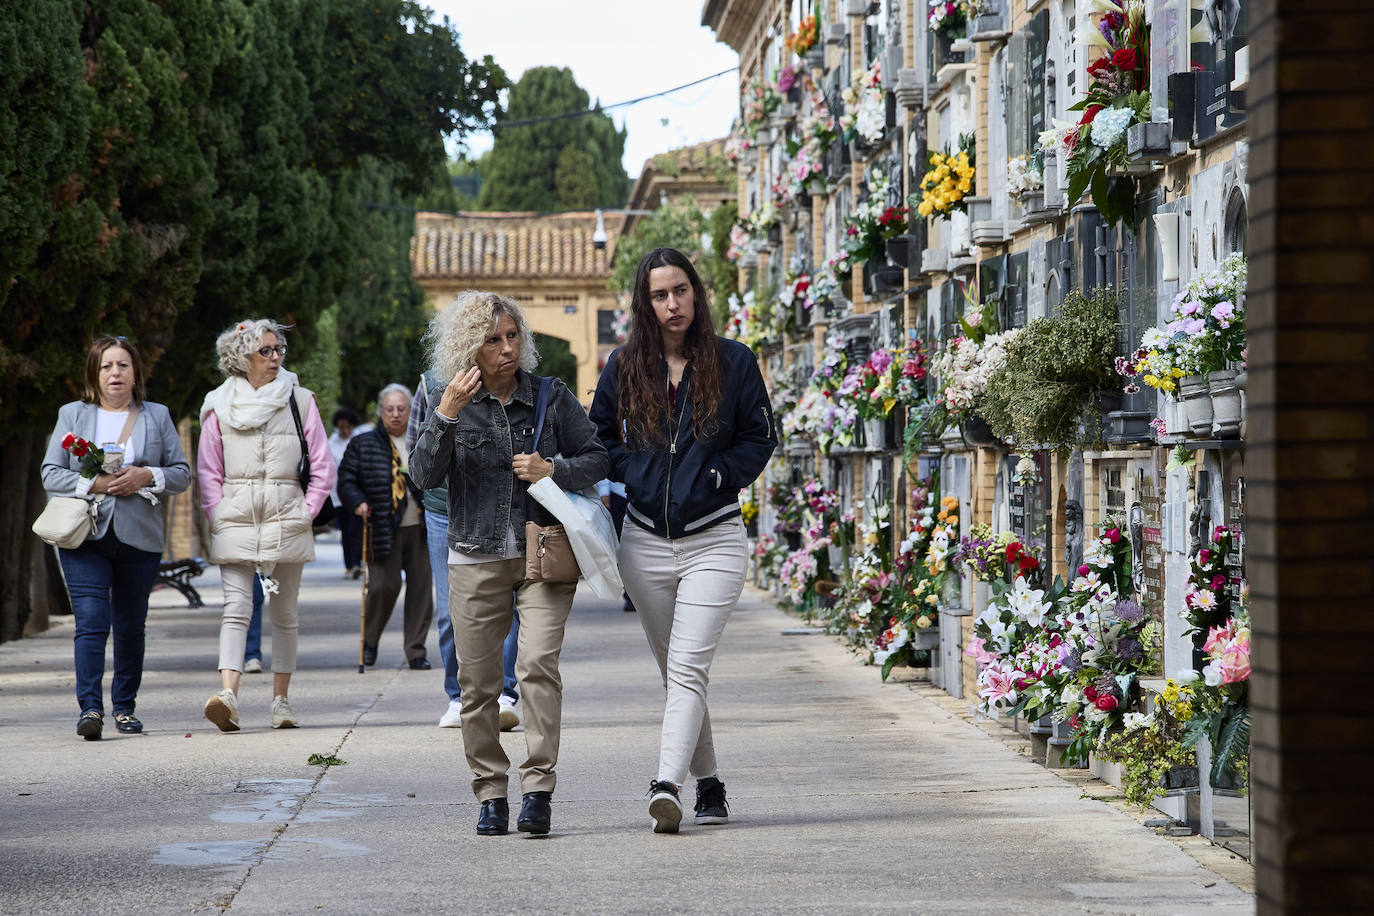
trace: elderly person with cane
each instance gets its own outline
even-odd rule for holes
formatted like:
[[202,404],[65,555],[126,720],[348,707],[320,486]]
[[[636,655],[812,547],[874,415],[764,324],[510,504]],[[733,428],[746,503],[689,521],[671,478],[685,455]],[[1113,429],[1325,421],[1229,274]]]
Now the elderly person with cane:
[[379,638],[388,623],[405,576],[404,647],[410,669],[429,670],[425,644],[434,609],[430,563],[423,515],[422,494],[409,477],[409,454],[405,439],[413,396],[405,386],[393,383],[382,389],[377,398],[380,426],[352,438],[340,463],[338,485],[343,511],[362,519],[367,528],[367,588],[364,606],[363,665],[376,664]]
[[[113,633],[112,710],[118,732],[136,734],[144,729],[134,710],[143,670],[148,599],[158,571],[164,540],[164,509],[156,495],[182,493],[190,484],[190,470],[167,407],[145,399],[145,377],[137,349],[125,337],[98,337],[87,351],[83,398],[62,406],[42,466],[42,479],[49,496],[94,496],[99,502],[98,520],[88,538],[76,548],[59,548],[58,554],[75,617],[74,645],[77,700],[81,711],[76,733],[90,742],[102,738],[104,715],[102,685],[107,638]],[[106,452],[107,464],[99,469],[90,468],[73,447],[78,436]],[[104,471],[117,450],[122,450],[122,460],[112,472]]]
[[[285,354],[284,328],[271,319],[241,321],[218,336],[216,346],[219,368],[227,380],[207,395],[201,410],[202,433],[197,454],[202,508],[210,519],[209,559],[220,566],[224,595],[218,663],[222,688],[205,703],[204,715],[222,731],[239,731],[238,690],[243,669],[247,631],[252,611],[253,577],[258,576],[270,598],[273,685],[272,728],[297,727],[287,696],[297,657],[297,599],[303,565],[314,560],[313,519],[328,498],[335,476],[326,433],[312,392],[299,386],[296,375],[282,367]],[[308,490],[301,489],[301,461],[308,463],[310,474]],[[297,415],[303,432],[297,433]]]
[[563,489],[587,488],[606,476],[609,466],[605,450],[579,401],[560,381],[551,381],[543,425],[536,430],[537,397],[544,381],[531,374],[537,363],[533,334],[520,307],[513,300],[492,292],[466,291],[432,322],[429,333],[436,366],[448,383],[430,396],[431,412],[410,455],[412,476],[421,489],[448,484],[449,606],[459,660],[464,746],[475,795],[482,804],[476,831],[483,836],[508,832],[508,758],[500,743],[498,701],[502,688],[502,644],[512,622],[514,592],[521,614],[516,672],[525,713],[527,758],[520,768],[522,803],[517,825],[521,831],[543,835],[549,831],[561,726],[562,684],[557,664],[577,582],[536,580],[526,574],[526,523],[531,512],[528,485],[549,476]]

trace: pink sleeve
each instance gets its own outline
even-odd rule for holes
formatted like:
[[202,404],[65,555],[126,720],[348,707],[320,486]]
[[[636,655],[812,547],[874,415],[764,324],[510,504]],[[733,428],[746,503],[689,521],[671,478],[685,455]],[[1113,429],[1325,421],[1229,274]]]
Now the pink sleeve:
[[221,499],[224,470],[222,436],[215,413],[211,411],[204,416],[197,454],[197,475],[201,491],[201,508],[207,516],[211,515]]
[[312,518],[319,512],[325,501],[329,498],[336,479],[336,471],[328,442],[328,437],[315,401],[312,395],[309,402],[303,425],[310,457],[311,481],[306,496],[307,511]]

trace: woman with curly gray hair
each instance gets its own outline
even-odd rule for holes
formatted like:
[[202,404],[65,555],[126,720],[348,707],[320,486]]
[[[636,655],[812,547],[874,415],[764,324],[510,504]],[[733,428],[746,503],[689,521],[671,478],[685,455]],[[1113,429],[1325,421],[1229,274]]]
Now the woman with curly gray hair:
[[[527,496],[528,485],[549,476],[563,489],[582,489],[604,479],[609,466],[605,450],[579,401],[561,382],[532,376],[537,361],[532,332],[520,307],[509,298],[490,292],[466,291],[432,322],[428,335],[436,367],[449,382],[430,393],[429,412],[409,457],[413,482],[425,490],[447,482],[449,607],[457,651],[465,754],[473,774],[472,787],[481,807],[476,831],[482,835],[506,834],[509,825],[508,758],[499,741],[499,699],[503,686],[502,643],[513,621],[513,592],[521,612],[515,673],[525,708],[527,758],[520,768],[522,803],[517,828],[537,835],[549,832],[561,723],[562,686],[557,664],[577,582],[536,581],[526,577],[525,530],[528,514],[543,525],[552,522]],[[536,433],[536,402],[545,384],[548,392],[544,423]]]
[[[326,434],[313,394],[298,385],[297,376],[282,366],[286,350],[283,327],[271,319],[244,320],[220,334],[216,342],[218,365],[227,380],[207,395],[202,407],[198,467],[202,509],[210,520],[210,561],[221,566],[224,602],[219,645],[220,690],[205,703],[204,715],[222,731],[239,730],[238,694],[253,599],[253,577],[258,576],[271,599],[273,691],[271,711],[273,729],[297,726],[287,696],[297,654],[297,601],[302,565],[314,559],[312,520],[330,494],[335,474]],[[306,456],[311,470],[309,489],[302,492],[297,463]],[[302,457],[296,415],[305,433],[307,455]]]

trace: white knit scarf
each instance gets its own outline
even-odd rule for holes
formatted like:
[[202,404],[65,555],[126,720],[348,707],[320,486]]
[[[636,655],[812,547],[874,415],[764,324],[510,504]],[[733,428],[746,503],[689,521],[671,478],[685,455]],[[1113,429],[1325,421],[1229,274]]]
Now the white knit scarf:
[[240,430],[260,429],[274,413],[285,405],[298,382],[296,374],[282,368],[274,380],[255,390],[245,377],[232,376],[206,396],[200,412],[202,420],[211,410],[215,413],[219,423]]

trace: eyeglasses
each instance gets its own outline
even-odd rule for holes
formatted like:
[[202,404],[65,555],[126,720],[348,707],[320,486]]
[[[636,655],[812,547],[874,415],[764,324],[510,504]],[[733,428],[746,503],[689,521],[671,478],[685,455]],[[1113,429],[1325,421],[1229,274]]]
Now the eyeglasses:
[[274,354],[281,358],[285,357],[288,347],[284,344],[280,344],[274,347],[265,346],[257,350],[258,355],[265,359],[270,359]]

